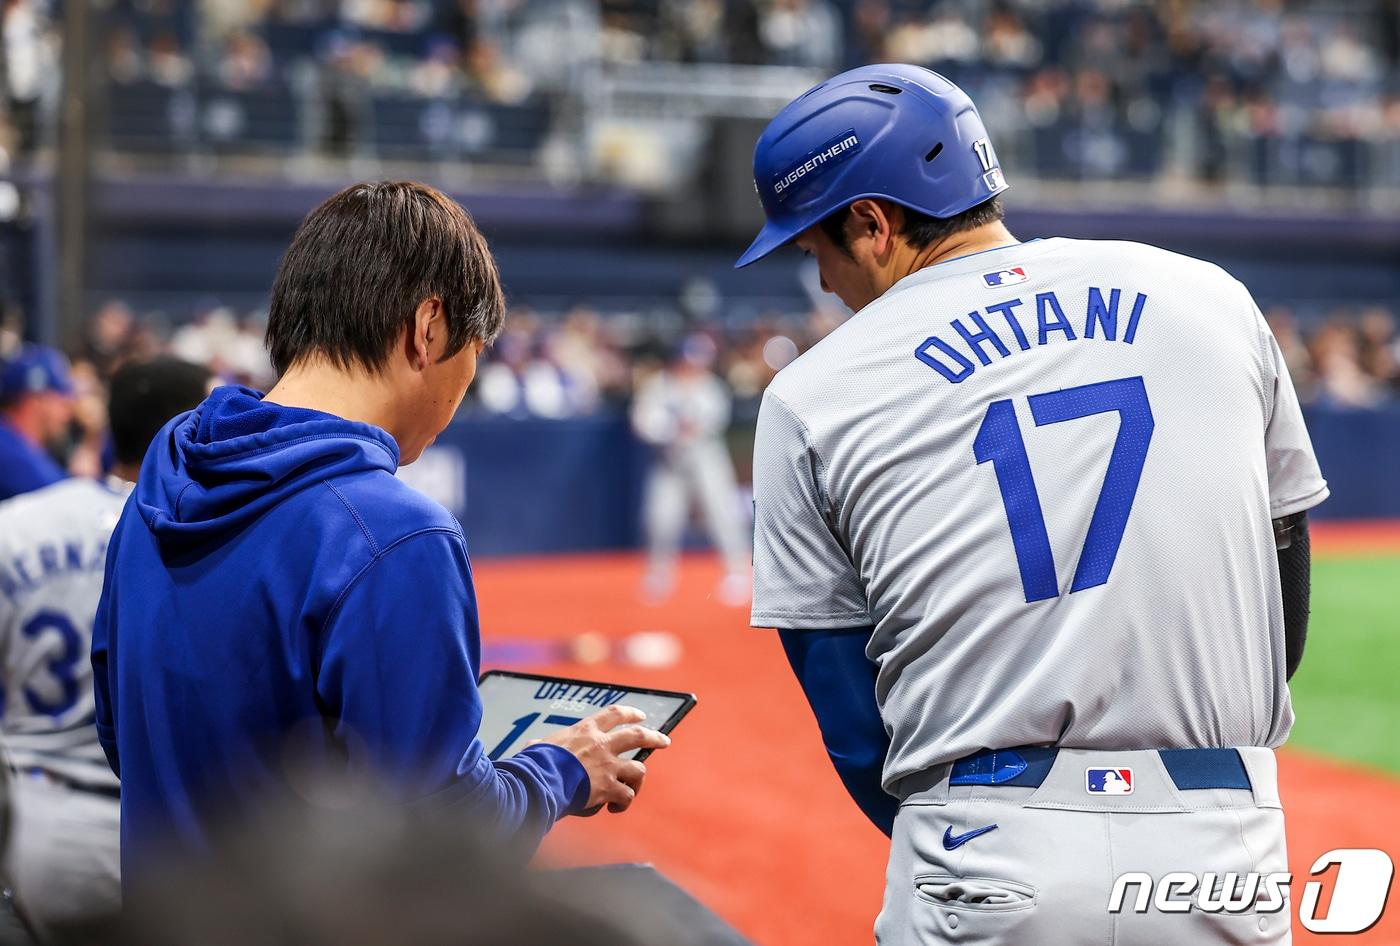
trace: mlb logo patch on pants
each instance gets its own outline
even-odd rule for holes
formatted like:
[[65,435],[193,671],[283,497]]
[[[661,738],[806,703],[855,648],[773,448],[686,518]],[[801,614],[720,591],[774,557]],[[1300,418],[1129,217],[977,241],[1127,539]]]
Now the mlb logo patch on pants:
[[1086,771],[1086,791],[1092,795],[1127,795],[1133,793],[1133,772],[1131,768],[1123,767],[1112,768],[1108,767],[1089,767]]

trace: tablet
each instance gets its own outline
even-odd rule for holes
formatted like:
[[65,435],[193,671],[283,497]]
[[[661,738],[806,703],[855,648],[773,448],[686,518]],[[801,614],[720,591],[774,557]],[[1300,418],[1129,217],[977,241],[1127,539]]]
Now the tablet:
[[[481,676],[478,687],[485,710],[478,735],[493,761],[506,757],[525,747],[530,741],[544,738],[609,706],[619,704],[638,708],[648,715],[643,725],[668,734],[696,704],[696,697],[689,693],[492,669]],[[652,750],[632,750],[622,754],[622,758],[643,760]]]

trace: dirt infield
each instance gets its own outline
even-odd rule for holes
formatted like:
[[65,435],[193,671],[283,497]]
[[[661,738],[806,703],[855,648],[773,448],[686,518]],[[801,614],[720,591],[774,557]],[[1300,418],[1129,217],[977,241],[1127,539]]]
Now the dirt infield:
[[1314,554],[1335,557],[1381,554],[1400,554],[1400,520],[1353,521],[1333,522],[1324,520],[1312,523],[1310,529]]
[[[1287,749],[1280,754],[1281,793],[1287,814],[1290,869],[1295,873],[1295,898],[1301,891],[1301,886],[1315,857],[1332,849],[1352,847],[1385,849],[1395,859],[1400,858],[1400,780],[1353,766],[1344,765]],[[1325,936],[1308,934],[1295,924],[1295,942],[1309,942],[1397,946],[1400,942],[1400,895],[1393,884],[1388,909],[1378,924],[1365,934],[1353,936]],[[1327,902],[1327,885],[1319,907],[1325,909]],[[1322,877],[1328,886],[1336,872]]]
[[[640,630],[665,630],[678,636],[684,648],[681,661],[668,669],[643,669],[610,662],[589,666],[572,661],[532,667],[617,682],[689,689],[700,694],[699,707],[677,732],[674,746],[651,760],[648,786],[632,813],[566,821],[547,842],[542,858],[556,864],[650,861],[763,946],[799,946],[871,943],[870,929],[880,901],[887,843],[847,799],[822,749],[818,732],[773,634],[748,629],[745,611],[721,606],[712,596],[719,571],[706,559],[687,560],[676,596],[664,606],[647,607],[638,600],[641,560],[625,555],[481,563],[476,569],[486,641],[566,640],[591,631],[616,641]],[[1336,847],[1382,847],[1400,856],[1400,780],[1287,752],[1281,756],[1282,790],[1290,815],[1290,848],[1294,872],[1305,872],[1317,855]],[[1298,936],[1297,941],[1400,945],[1400,895],[1392,892],[1390,915],[1368,934],[1351,937]],[[1334,541],[1320,529],[1319,545]]]

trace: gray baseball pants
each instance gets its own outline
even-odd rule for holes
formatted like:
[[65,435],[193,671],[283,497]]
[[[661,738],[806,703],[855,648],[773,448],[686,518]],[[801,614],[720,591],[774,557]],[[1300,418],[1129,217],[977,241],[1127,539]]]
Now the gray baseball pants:
[[42,932],[52,926],[114,915],[119,910],[121,897],[119,864],[120,804],[117,799],[17,773],[11,783],[12,831],[5,867],[21,911]]
[[[1120,913],[1108,910],[1116,880],[1126,872],[1144,872],[1159,881],[1167,872],[1214,873],[1216,892],[1229,882],[1224,874],[1286,872],[1285,838],[1274,754],[1266,748],[1238,749],[1251,788],[1181,788],[1156,751],[1110,752],[1060,749],[1039,787],[1004,785],[950,785],[950,765],[900,783],[904,801],[895,821],[883,908],[875,925],[878,946],[933,946],[938,943],[995,946],[1209,946],[1216,944],[1283,946],[1290,943],[1291,902],[1271,911],[1267,899],[1237,913],[1203,911],[1184,890],[1170,899],[1193,902],[1187,912],[1165,912],[1150,901],[1145,912],[1134,912],[1140,885],[1129,886]],[[1132,769],[1132,793],[1091,793],[1086,785],[1090,768]]]

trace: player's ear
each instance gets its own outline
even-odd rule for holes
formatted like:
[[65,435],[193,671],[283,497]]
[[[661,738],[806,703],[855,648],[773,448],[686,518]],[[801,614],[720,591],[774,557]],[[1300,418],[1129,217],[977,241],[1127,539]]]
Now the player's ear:
[[848,245],[854,245],[858,242],[868,240],[872,255],[878,260],[884,258],[890,248],[895,222],[892,215],[899,213],[898,206],[884,201],[872,199],[861,199],[852,203],[847,221]]
[[436,359],[433,353],[441,350],[446,337],[446,329],[443,317],[441,300],[435,297],[430,297],[419,303],[409,327],[408,347],[411,365],[417,370],[423,370]]
[[903,230],[905,222],[905,215],[903,207],[892,202],[880,200],[875,202],[880,213],[881,230],[877,242],[876,252],[882,260],[895,247],[895,236]]

